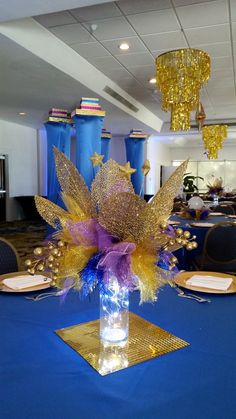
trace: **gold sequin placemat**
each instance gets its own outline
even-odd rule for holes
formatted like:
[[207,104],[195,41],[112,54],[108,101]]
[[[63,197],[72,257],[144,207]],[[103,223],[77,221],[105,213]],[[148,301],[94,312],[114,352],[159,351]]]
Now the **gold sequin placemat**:
[[189,345],[188,343],[161,328],[138,316],[130,312],[129,315],[129,342],[123,347],[114,345],[105,347],[100,343],[99,332],[99,320],[89,322],[57,330],[56,333],[69,345],[84,358],[94,368],[102,375],[106,375],[111,373],[148,360],[173,351],[180,349]]

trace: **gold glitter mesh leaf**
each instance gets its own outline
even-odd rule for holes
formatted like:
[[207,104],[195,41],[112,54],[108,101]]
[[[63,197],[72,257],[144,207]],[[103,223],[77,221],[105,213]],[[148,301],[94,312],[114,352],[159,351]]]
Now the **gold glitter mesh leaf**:
[[96,208],[99,209],[103,202],[103,201],[108,199],[116,193],[121,192],[127,192],[134,193],[133,187],[131,181],[126,178],[125,174],[120,171],[119,165],[112,159],[108,161],[101,167],[94,180],[91,187],[91,193],[93,202]]
[[156,297],[156,292],[158,288],[162,286],[164,282],[158,273],[158,270],[156,264],[157,257],[155,253],[149,251],[142,246],[138,246],[135,251],[131,255],[131,267],[132,271],[137,277],[139,283],[138,287],[140,291],[140,303],[147,301],[155,301]]
[[159,234],[159,230],[158,226],[162,220],[167,220],[171,212],[173,206],[173,202],[174,198],[178,192],[182,182],[183,176],[186,171],[188,163],[188,159],[180,165],[170,177],[163,186],[157,193],[154,197],[150,204],[148,204],[148,208],[146,222],[146,237],[151,235],[156,239]]
[[57,287],[61,285],[61,279],[69,276],[75,277],[86,265],[91,256],[97,251],[97,247],[83,246],[69,246],[66,250],[63,257],[60,261],[60,274],[58,275],[58,279],[56,283]]
[[58,221],[63,228],[65,226],[67,221],[69,220],[73,220],[73,216],[71,215],[63,209],[58,206],[50,201],[44,198],[39,196],[35,196],[35,202],[37,210],[44,220],[54,228],[58,228]]
[[94,217],[96,214],[95,208],[92,202],[91,195],[82,177],[77,170],[71,161],[66,158],[64,154],[54,147],[55,165],[56,163],[57,176],[62,189],[65,194],[70,196],[76,202],[83,212],[89,216]]
[[80,207],[78,203],[70,196],[64,193],[60,194],[62,195],[63,201],[69,213],[75,216],[77,221],[84,221],[90,218],[90,216],[83,211]]
[[101,207],[99,215],[99,223],[112,234],[116,236],[121,240],[126,240],[137,243],[143,239],[145,224],[147,205],[145,201],[139,196],[129,193],[119,193],[112,196],[106,201],[105,201]]

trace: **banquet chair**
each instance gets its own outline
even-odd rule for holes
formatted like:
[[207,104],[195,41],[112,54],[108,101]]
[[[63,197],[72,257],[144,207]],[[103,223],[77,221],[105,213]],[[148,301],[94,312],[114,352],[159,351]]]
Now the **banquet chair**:
[[20,271],[19,270],[20,261],[18,253],[12,244],[7,240],[1,237],[0,238],[0,275],[6,274],[8,273]]
[[193,262],[194,268],[198,270],[207,271],[211,271],[228,273],[235,274],[236,272],[236,223],[232,222],[221,222],[209,229],[206,235],[204,243],[203,250],[202,254],[196,257]]
[[225,214],[231,215],[235,215],[235,210],[233,206],[229,205],[219,205],[214,208],[215,213],[216,212],[221,212]]

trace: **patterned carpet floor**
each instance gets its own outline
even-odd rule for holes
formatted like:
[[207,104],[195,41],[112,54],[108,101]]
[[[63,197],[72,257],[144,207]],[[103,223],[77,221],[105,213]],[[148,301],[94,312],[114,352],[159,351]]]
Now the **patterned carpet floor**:
[[47,229],[46,225],[41,222],[37,221],[13,221],[15,222],[0,223],[0,237],[2,237],[9,241],[16,249],[20,257],[20,270],[25,270],[24,262],[27,258],[32,256],[34,248],[41,245],[47,235]]

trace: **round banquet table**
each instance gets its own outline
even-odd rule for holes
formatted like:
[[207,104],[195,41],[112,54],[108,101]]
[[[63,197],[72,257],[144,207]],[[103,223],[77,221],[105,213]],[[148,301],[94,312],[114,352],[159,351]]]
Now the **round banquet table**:
[[26,294],[14,294],[0,293],[0,328],[1,332],[0,355],[0,418],[5,419],[55,419],[211,419],[236,419],[236,365],[235,361],[236,341],[235,327],[236,309],[235,294],[227,295],[201,294],[211,298],[211,303],[202,303],[178,297],[175,289],[166,286],[159,294],[158,303],[139,306],[139,293],[133,293],[130,298],[130,310],[187,341],[191,345],[184,348],[106,376],[101,376],[80,356],[54,333],[55,330],[98,318],[98,297],[96,293],[91,296],[91,300],[81,301],[78,294],[72,292],[67,297],[65,303],[60,303],[59,299],[54,297],[36,302],[24,299]]
[[202,253],[205,237],[210,227],[195,227],[190,225],[196,222],[217,224],[218,223],[228,221],[236,221],[231,218],[224,215],[220,216],[210,216],[204,220],[194,220],[184,219],[183,217],[176,215],[171,215],[170,220],[177,222],[176,226],[174,225],[175,228],[179,227],[183,229],[184,231],[187,230],[192,234],[190,235],[195,235],[198,245],[197,249],[190,251],[186,251],[188,250],[182,248],[175,252],[174,252],[178,259],[179,263],[179,269],[190,270],[192,269],[192,262],[194,258],[198,255]]

